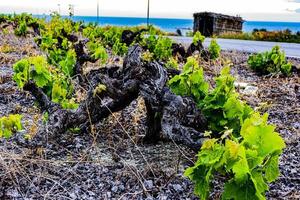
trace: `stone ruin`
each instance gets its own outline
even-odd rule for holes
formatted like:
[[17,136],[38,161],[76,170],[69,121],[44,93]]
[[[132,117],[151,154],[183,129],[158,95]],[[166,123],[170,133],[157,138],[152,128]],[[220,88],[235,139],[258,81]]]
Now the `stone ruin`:
[[199,13],[194,13],[194,27],[193,31],[195,32],[200,31],[203,36],[209,37],[215,35],[219,35],[223,33],[227,33],[229,32],[234,33],[238,33],[242,32],[243,24],[244,20],[241,17],[237,16],[232,16],[221,14],[209,12],[201,12]]

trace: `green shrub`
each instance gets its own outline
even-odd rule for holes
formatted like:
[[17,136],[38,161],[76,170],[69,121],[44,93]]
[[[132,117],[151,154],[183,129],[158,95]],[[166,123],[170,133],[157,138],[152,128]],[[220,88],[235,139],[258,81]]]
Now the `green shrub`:
[[147,51],[143,52],[142,56],[142,60],[147,62],[151,62],[153,59],[153,53],[150,53],[148,49]]
[[66,52],[66,56],[59,62],[59,66],[61,70],[65,75],[70,77],[71,76],[75,73],[74,72],[76,63],[76,54],[74,50],[72,49],[71,49]]
[[185,65],[181,74],[173,77],[169,82],[169,87],[175,94],[183,96],[188,96],[192,97],[207,119],[209,128],[216,136],[226,128],[233,129],[234,133],[239,133],[241,125],[244,119],[248,117],[253,110],[245,103],[238,99],[238,93],[236,93],[234,86],[234,78],[230,74],[230,67],[224,67],[219,77],[215,78],[216,84],[215,88],[209,91],[209,84],[205,81],[202,68],[199,68],[198,63],[195,59],[190,57]]
[[233,129],[235,133],[239,132],[241,124],[246,117],[248,117],[252,110],[248,105],[238,99],[238,94],[235,90],[234,83],[235,78],[231,76],[230,71],[230,67],[228,66],[223,68],[220,75],[215,79],[216,85],[214,89],[209,92],[203,100],[202,107],[204,115],[207,117],[209,125],[209,129],[216,133],[222,132],[226,128]]
[[161,36],[156,36],[154,31],[151,28],[147,37],[145,35],[140,43],[142,46],[146,47],[149,52],[153,54],[153,59],[159,60],[167,62],[172,56],[172,43],[173,43],[171,39],[167,37]]
[[194,35],[193,38],[193,44],[196,45],[200,42],[203,43],[205,39],[205,35],[204,37],[198,30]]
[[33,81],[36,85],[44,91],[53,102],[61,104],[63,108],[76,108],[77,106],[72,99],[71,96],[73,92],[73,87],[71,82],[68,76],[64,73],[60,72],[56,69],[51,68],[48,64],[45,58],[41,56],[33,57],[23,59],[14,64],[13,68],[14,72],[13,80],[16,82],[19,88],[23,88],[28,81]]
[[196,103],[201,104],[201,103],[207,94],[209,86],[207,82],[205,81],[202,67],[199,67],[198,62],[195,58],[191,57],[189,57],[186,64],[184,65],[182,73],[179,75],[174,76],[173,78],[169,80],[168,84],[170,88],[175,94],[183,96],[190,96],[194,99]]
[[52,90],[51,91],[51,97],[53,102],[58,103],[65,109],[76,109],[78,106],[71,97],[73,90],[73,88],[69,81],[64,79],[64,77],[62,76],[57,75],[54,79],[51,86]]
[[112,47],[112,50],[115,55],[123,56],[128,52],[128,48],[125,43],[123,43],[119,40],[121,39],[117,39],[116,41],[115,39],[115,42]]
[[172,44],[172,40],[170,38],[159,36],[156,43],[153,53],[154,53],[154,58],[160,60],[167,61],[172,55],[172,48],[171,50]]
[[203,112],[209,123],[209,131],[204,135],[211,138],[205,141],[197,155],[198,159],[193,166],[186,169],[185,175],[195,183],[194,193],[203,200],[208,198],[212,180],[216,174],[225,176],[228,180],[225,184],[224,190],[222,198],[227,199],[242,200],[240,199],[265,200],[265,192],[268,191],[268,184],[276,180],[279,175],[278,160],[283,148],[285,147],[284,141],[275,130],[275,126],[267,124],[268,114],[262,116],[245,103],[240,100],[234,89],[234,79],[230,74],[230,67],[223,68],[220,75],[215,79],[216,85],[214,89],[208,92],[208,84],[205,82],[202,68],[199,68],[196,60],[190,57],[181,74],[174,77],[169,81],[169,87],[175,94],[183,96],[189,96],[193,98]]
[[272,31],[262,30],[254,31],[252,34],[255,39],[255,40],[266,41],[286,42],[298,42],[299,44],[299,39],[300,39],[296,34],[292,34],[292,32],[291,31],[287,29],[288,30],[276,31]]
[[281,51],[279,46],[274,46],[270,52],[269,51],[262,53],[254,54],[250,56],[249,55],[248,63],[251,68],[256,71],[263,74],[275,73],[279,73],[280,72],[285,75],[290,75],[292,67],[291,63],[286,61],[285,52]]
[[4,14],[0,14],[0,24],[4,22],[10,21],[12,17],[12,16]]
[[[83,35],[88,38],[89,38],[90,42],[88,43],[97,43],[98,47],[100,45],[106,48],[106,47],[110,47],[111,48],[114,55],[118,55],[121,56],[125,55],[128,51],[128,48],[125,43],[122,43],[121,40],[122,33],[125,29],[125,27],[119,27],[111,26],[99,27],[91,25],[88,25],[83,31]],[[99,48],[98,52],[99,54],[100,50]],[[101,49],[102,53],[105,53],[102,51]]]
[[230,32],[226,32],[224,33],[223,33],[219,35],[218,34],[218,38],[232,39],[247,40],[255,40],[254,35],[253,37],[252,33],[246,33],[244,32],[240,33]]
[[93,58],[98,60],[99,59],[102,64],[105,64],[106,63],[108,59],[108,55],[105,48],[102,46],[98,46],[100,47],[97,47],[92,55]]
[[175,58],[171,57],[168,61],[165,66],[167,67],[165,68],[170,68],[177,69],[178,71],[179,65],[178,67],[178,62]]
[[26,83],[30,80],[34,81],[38,87],[42,88],[48,85],[49,85],[52,80],[52,77],[49,71],[47,63],[44,57],[40,56],[36,56],[38,57],[34,57],[23,59],[19,61],[13,66],[14,72],[13,80],[17,83],[20,88],[23,88]]
[[22,124],[21,122],[22,116],[17,114],[12,114],[14,115],[5,116],[0,118],[0,138],[4,137],[8,139],[9,138],[13,135],[12,134],[18,131],[22,130]]
[[25,21],[22,21],[15,30],[14,33],[15,31],[15,35],[20,36],[26,36],[27,32],[27,25]]
[[141,45],[147,48],[147,50],[151,52],[152,54],[154,51],[155,47],[157,43],[157,39],[156,34],[154,30],[150,28],[148,37],[144,36],[142,42],[141,40]]
[[[28,27],[31,27],[40,28],[44,26],[44,21],[41,19],[35,18],[30,14],[24,13],[16,15],[17,14],[15,14],[11,16],[7,16],[6,21],[13,22],[17,25],[17,26],[14,31],[16,36],[26,36],[26,35],[28,31]],[[1,18],[0,20],[1,22]]]
[[268,114],[262,116],[258,113],[254,113],[248,118],[244,122],[241,129],[240,135],[236,137],[228,130],[218,139],[209,139],[205,141],[198,154],[198,159],[194,166],[186,169],[185,174],[188,177],[195,183],[195,194],[203,200],[208,199],[211,182],[216,173],[222,174],[229,179],[225,184],[222,199],[245,200],[243,199],[256,200],[265,200],[265,191],[268,191],[268,183],[274,182],[279,175],[278,160],[283,148],[285,147],[284,141],[275,130],[275,127],[267,124]]
[[296,33],[295,34],[290,31],[291,30],[271,31],[267,31],[266,29],[262,29],[258,30],[259,29],[255,29],[251,32],[233,33],[231,32],[223,33],[217,36],[220,38],[233,39],[249,40],[266,41],[283,42],[296,43],[300,43],[300,35]]
[[78,31],[80,23],[75,23],[69,19],[63,19],[55,13],[51,15],[51,21],[45,24],[45,25],[41,30],[41,37],[39,46],[47,53],[47,58],[49,63],[62,71],[67,76],[73,76],[75,71],[75,66],[77,58],[74,47],[73,42],[69,41],[68,37]]
[[185,37],[193,37],[194,34],[193,31],[187,31],[185,35],[187,36]]
[[217,39],[212,39],[208,48],[210,56],[210,58],[214,60],[218,58],[219,58],[221,50],[221,48],[218,44],[216,40]]

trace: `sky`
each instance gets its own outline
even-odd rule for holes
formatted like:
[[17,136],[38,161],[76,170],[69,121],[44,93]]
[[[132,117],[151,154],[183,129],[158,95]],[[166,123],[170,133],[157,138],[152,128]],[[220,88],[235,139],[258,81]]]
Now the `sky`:
[[[177,18],[192,18],[194,12],[208,11],[232,15],[241,15],[245,20],[262,21],[283,21],[300,22],[300,0],[150,0],[150,17]],[[28,12],[34,14],[48,14],[54,11],[59,11],[59,7],[62,15],[68,15],[68,4],[74,4],[75,15],[84,16],[97,16],[97,0],[0,0],[0,13],[15,13]],[[100,16],[112,16],[145,17],[147,10],[147,0],[99,0]]]

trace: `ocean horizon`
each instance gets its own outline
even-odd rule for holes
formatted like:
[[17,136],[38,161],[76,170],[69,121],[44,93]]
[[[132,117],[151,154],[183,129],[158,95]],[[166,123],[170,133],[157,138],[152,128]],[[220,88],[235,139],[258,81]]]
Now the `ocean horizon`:
[[[288,29],[295,33],[300,31],[300,22],[286,22],[264,21],[245,21],[243,25],[243,32],[251,32],[255,29],[266,29],[270,31],[275,31],[284,30]],[[188,31],[193,29],[193,19],[189,19],[159,18],[150,18],[149,23],[160,28],[165,31],[172,32],[176,32],[177,29],[179,29],[184,33]],[[104,26],[108,25],[125,26],[135,26],[145,24],[147,23],[147,18],[135,17],[107,17],[99,16],[99,25]],[[86,23],[97,23],[97,16],[74,16],[71,18],[75,21],[83,21]],[[48,16],[39,15],[39,17],[50,17]],[[62,17],[67,17],[66,15]]]

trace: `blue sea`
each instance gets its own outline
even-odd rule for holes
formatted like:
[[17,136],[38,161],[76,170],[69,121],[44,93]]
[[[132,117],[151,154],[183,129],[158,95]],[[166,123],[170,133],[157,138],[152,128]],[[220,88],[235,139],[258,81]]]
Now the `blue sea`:
[[[263,28],[271,31],[276,30],[283,30],[288,29],[294,32],[300,31],[300,22],[278,22],[256,21],[245,21],[243,27],[243,32],[250,32],[254,29],[261,29]],[[180,28],[183,33],[189,30],[192,30],[193,26],[193,19],[177,19],[155,18],[150,18],[149,23],[162,29],[169,32],[174,32]],[[134,26],[148,23],[146,18],[121,17],[99,17],[99,25],[107,25],[130,26]],[[75,16],[72,18],[76,21],[83,21],[87,23],[92,22],[97,22],[97,16]]]

